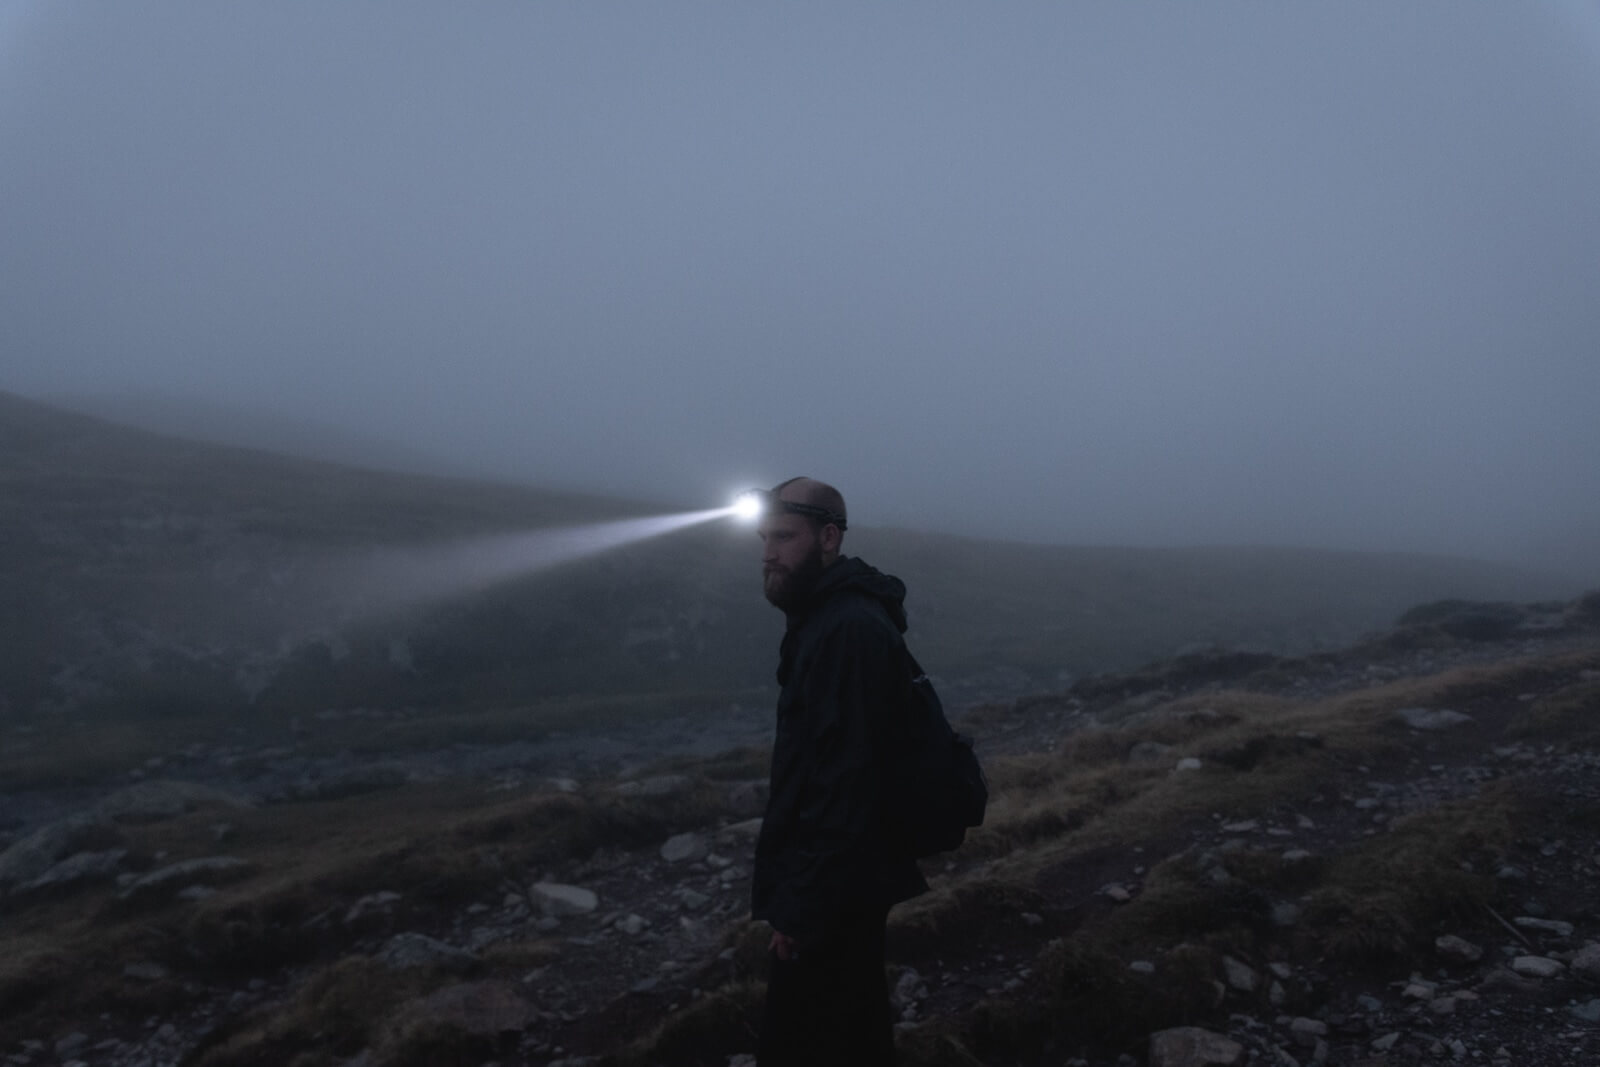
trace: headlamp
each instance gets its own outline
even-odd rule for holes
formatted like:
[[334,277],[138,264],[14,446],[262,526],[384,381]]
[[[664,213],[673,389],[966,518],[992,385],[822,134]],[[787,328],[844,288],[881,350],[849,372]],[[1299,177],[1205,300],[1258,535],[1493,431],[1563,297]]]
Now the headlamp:
[[735,516],[746,521],[757,521],[764,515],[776,512],[794,514],[818,520],[824,524],[835,525],[842,533],[847,527],[847,521],[845,517],[829,509],[805,503],[782,499],[770,490],[762,489],[753,489],[740,494],[733,506]]

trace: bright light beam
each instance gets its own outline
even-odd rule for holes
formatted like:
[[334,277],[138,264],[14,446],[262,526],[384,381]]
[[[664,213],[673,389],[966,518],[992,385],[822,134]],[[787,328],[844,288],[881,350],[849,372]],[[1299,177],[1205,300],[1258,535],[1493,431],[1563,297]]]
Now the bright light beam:
[[527,575],[733,514],[734,506],[466,539],[417,548],[385,549],[317,567],[307,577],[319,591],[347,601],[342,606],[358,614],[369,615],[464,594],[515,577]]

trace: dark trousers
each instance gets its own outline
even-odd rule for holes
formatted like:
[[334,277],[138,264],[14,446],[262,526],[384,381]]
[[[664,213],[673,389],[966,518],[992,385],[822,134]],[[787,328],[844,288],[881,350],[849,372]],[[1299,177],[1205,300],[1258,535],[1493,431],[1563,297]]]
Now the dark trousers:
[[884,970],[884,928],[887,912],[881,909],[844,920],[819,945],[802,947],[798,957],[785,961],[769,956],[771,966],[758,1052],[759,1067],[889,1067],[894,1064],[893,1025]]

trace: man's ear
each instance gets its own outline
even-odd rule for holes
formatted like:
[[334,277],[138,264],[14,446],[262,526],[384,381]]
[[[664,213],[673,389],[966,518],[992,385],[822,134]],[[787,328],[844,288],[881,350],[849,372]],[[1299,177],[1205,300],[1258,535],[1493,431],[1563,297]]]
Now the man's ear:
[[841,547],[843,534],[836,525],[829,523],[822,526],[819,535],[819,544],[823,554],[836,554]]

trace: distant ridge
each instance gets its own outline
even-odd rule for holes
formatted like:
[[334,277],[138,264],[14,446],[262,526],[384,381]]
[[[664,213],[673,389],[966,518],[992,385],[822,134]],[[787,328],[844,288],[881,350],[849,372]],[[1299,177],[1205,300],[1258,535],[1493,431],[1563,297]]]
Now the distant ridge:
[[[167,703],[249,704],[276,694],[280,705],[506,704],[564,694],[674,690],[729,694],[768,684],[782,620],[759,596],[756,544],[748,529],[716,523],[409,613],[355,622],[332,590],[306,585],[309,564],[390,545],[409,545],[670,510],[657,505],[439,476],[383,471],[162,436],[0,392],[0,713],[99,704],[137,714]],[[918,655],[958,703],[1059,687],[1065,678],[1137,665],[1200,644],[1297,654],[1348,643],[1422,602],[1446,599],[1525,600],[1576,595],[1569,583],[1504,565],[1435,557],[1283,548],[1148,549],[1009,544],[932,533],[866,529],[851,531],[846,550],[904,578]]]

